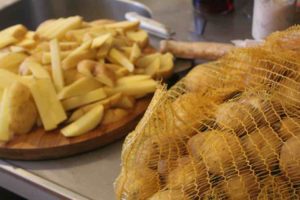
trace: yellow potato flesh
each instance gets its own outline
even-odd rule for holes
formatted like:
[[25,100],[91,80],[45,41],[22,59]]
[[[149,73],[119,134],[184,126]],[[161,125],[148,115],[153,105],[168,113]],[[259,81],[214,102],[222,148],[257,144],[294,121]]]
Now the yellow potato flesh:
[[78,96],[67,99],[62,102],[63,106],[65,109],[66,110],[71,110],[78,107],[103,99],[107,97],[107,96],[103,88],[101,88],[90,92],[83,95]]
[[92,43],[91,47],[94,48],[99,48],[110,38],[112,38],[112,34],[108,33],[107,34],[101,35],[95,38]]
[[103,117],[104,109],[105,108],[101,105],[94,108],[85,114],[77,120],[71,124],[61,130],[62,134],[67,137],[72,137],[81,135],[93,129],[98,126],[102,119]]
[[53,39],[55,40],[50,41],[51,63],[52,73],[53,82],[57,91],[61,91],[65,85],[64,80],[62,68],[61,62],[60,51],[59,45],[57,39]]
[[58,98],[60,99],[64,99],[76,96],[82,95],[86,93],[94,90],[101,87],[102,85],[101,83],[93,78],[85,77],[82,78],[63,88],[59,94],[58,93]]
[[115,62],[117,63],[115,64],[119,64],[121,65],[127,69],[128,69],[129,72],[133,72],[134,68],[134,66],[126,56],[116,49],[112,49],[109,54],[110,59]]
[[0,68],[8,70],[14,73],[18,73],[19,66],[24,60],[28,56],[22,53],[8,53],[3,55],[0,58]]
[[9,109],[9,102],[8,93],[8,89],[5,89],[4,92],[2,99],[2,100],[0,103],[0,122],[1,120],[0,127],[0,140],[1,142],[5,142],[11,139],[12,135],[12,134],[9,128],[9,121],[10,121],[8,109]]
[[40,116],[44,127],[46,131],[55,129],[58,125],[60,123],[66,119],[67,117],[63,107],[60,101],[58,100],[54,86],[51,81],[51,79],[45,78],[30,78],[26,79],[23,79],[23,82],[30,90],[35,102]]
[[10,86],[11,84],[20,79],[21,78],[17,75],[9,71],[4,69],[0,69],[0,87],[5,88]]

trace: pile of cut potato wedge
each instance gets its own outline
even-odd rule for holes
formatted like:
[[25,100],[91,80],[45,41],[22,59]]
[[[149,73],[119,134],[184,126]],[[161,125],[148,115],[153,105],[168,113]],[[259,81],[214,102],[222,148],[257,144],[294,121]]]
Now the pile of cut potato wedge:
[[148,34],[143,30],[139,29],[139,21],[131,22],[127,21],[117,22],[110,20],[98,20],[86,23],[79,15],[66,18],[62,18],[44,21],[35,31],[30,31],[22,25],[16,25],[5,29],[0,32],[0,142],[4,143],[11,140],[15,135],[30,133],[35,127],[42,127],[46,131],[61,128],[60,132],[67,137],[72,137],[82,135],[103,124],[108,124],[118,121],[128,114],[129,110],[134,108],[138,99],[147,96],[155,91],[159,80],[167,78],[173,73],[173,57],[170,53],[162,54],[155,52],[148,42]]

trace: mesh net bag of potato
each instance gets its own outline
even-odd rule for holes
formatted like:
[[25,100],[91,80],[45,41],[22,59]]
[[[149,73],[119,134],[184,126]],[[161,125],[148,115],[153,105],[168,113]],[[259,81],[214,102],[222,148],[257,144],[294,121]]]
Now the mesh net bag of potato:
[[133,132],[127,137],[123,146],[122,157],[122,170],[115,183],[115,190],[117,199],[130,200],[165,200],[224,199],[300,199],[300,193],[300,56],[299,44],[300,40],[300,27],[296,26],[285,31],[272,34],[261,46],[234,50],[220,60],[195,67],[189,74],[168,91],[163,87],[158,89],[150,106],[142,120]]

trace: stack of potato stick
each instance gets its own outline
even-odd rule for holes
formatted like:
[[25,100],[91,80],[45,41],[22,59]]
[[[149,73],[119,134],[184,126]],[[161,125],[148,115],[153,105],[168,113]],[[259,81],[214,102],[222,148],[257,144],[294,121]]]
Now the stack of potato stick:
[[139,22],[130,22],[126,21],[118,22],[110,20],[98,20],[90,22],[86,22],[79,16],[55,19],[46,21],[39,26],[36,31],[30,31],[22,25],[17,25],[4,29],[0,33],[0,141],[5,143],[18,134],[25,134],[37,127],[42,127],[46,132],[62,126],[61,133],[67,137],[77,136],[87,132],[102,124],[109,124],[126,117],[135,106],[137,100],[154,92],[158,84],[157,79],[167,78],[172,74],[173,66],[173,56],[168,53],[164,54],[156,53],[149,44],[148,34],[139,28]]
[[168,91],[162,87],[156,93],[144,117],[134,131],[128,135],[123,146],[122,159],[122,170],[115,184],[116,199],[129,200],[135,199],[162,200],[231,199],[235,200],[248,199],[270,200],[273,199],[300,199],[300,50],[298,46],[300,39],[300,26],[295,26],[285,31],[272,34],[262,46],[249,48],[236,49],[217,61],[197,66],[184,78]]

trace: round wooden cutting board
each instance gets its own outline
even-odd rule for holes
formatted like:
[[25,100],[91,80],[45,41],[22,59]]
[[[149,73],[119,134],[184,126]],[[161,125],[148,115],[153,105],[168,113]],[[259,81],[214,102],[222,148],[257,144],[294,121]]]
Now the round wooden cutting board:
[[12,140],[0,148],[0,157],[5,159],[26,160],[42,160],[60,158],[73,155],[91,150],[110,143],[123,137],[133,130],[149,105],[152,98],[148,97],[137,101],[136,106],[130,111],[128,115],[121,120],[107,125],[102,125],[90,132],[73,138],[65,138],[60,132],[60,128],[46,133],[42,128],[37,129],[26,135],[17,136]]

